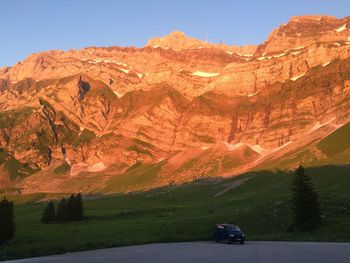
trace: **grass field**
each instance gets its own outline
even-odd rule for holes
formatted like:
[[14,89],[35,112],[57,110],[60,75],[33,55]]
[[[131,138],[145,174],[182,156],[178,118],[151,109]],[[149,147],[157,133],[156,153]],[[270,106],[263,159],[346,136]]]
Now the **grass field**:
[[[296,233],[287,231],[292,219],[290,208],[290,184],[293,174],[282,172],[256,172],[225,180],[203,180],[184,185],[157,189],[146,192],[109,196],[86,196],[85,205],[86,220],[82,222],[44,225],[40,223],[40,217],[45,203],[34,202],[43,198],[45,194],[35,194],[18,198],[12,197],[16,204],[15,208],[17,232],[15,238],[9,246],[0,250],[0,260],[20,258],[84,250],[144,243],[202,240],[210,240],[212,224],[222,222],[232,222],[239,225],[246,233],[249,240],[288,240],[321,241],[350,241],[350,200],[349,196],[350,180],[350,166],[326,166],[328,167],[310,168],[306,171],[311,177],[320,196],[323,223],[321,228],[313,233],[309,232]],[[225,191],[230,185],[246,177],[251,177],[238,187]],[[46,198],[57,198],[62,197],[53,195]]]

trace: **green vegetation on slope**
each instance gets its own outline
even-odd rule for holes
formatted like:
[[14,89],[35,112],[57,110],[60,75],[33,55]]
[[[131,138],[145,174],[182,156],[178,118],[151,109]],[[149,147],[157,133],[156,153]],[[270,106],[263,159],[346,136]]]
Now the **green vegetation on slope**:
[[260,170],[268,170],[275,169],[288,170],[292,168],[295,168],[301,164],[306,167],[313,167],[331,165],[346,165],[350,163],[350,140],[348,140],[350,132],[350,123],[347,123],[330,134],[318,142],[317,141],[311,142],[307,145],[303,147],[286,153],[282,156],[276,158],[272,154],[271,158],[267,159],[262,163],[253,169]]
[[33,109],[29,107],[25,107],[18,110],[1,111],[0,114],[0,129],[3,129],[13,127],[16,125],[20,124],[22,122],[31,114]]
[[0,148],[0,166],[4,166],[3,167],[8,173],[10,177],[10,179],[14,180],[18,178],[24,177],[34,173],[38,171],[38,169],[31,168],[28,164],[24,163],[24,164],[20,162],[11,155],[4,150],[4,149]]
[[60,175],[64,174],[69,171],[70,171],[71,167],[70,166],[67,162],[63,162],[62,164],[55,168],[53,172],[55,173],[53,174]]
[[[14,258],[34,256],[108,247],[144,243],[201,240],[208,240],[211,236],[212,224],[220,222],[232,222],[238,224],[247,234],[248,240],[278,240],[341,241],[350,240],[350,202],[349,198],[350,178],[350,166],[323,167],[306,169],[319,193],[322,212],[322,225],[320,229],[313,232],[286,232],[292,221],[292,213],[290,209],[291,194],[290,189],[293,173],[275,172],[259,172],[221,181],[203,180],[180,186],[155,189],[151,191],[96,198],[94,196],[88,197],[84,204],[87,220],[83,222],[75,222],[64,224],[50,224],[44,225],[39,222],[44,203],[32,203],[15,206],[17,232],[17,236],[7,250],[8,258]],[[135,166],[128,173],[137,178],[139,167]],[[235,188],[228,188],[233,185],[246,177],[251,178]],[[39,195],[28,196],[26,201],[37,200]],[[122,185],[126,177],[112,182]],[[14,196],[16,203],[21,201],[18,196]],[[4,250],[0,251],[0,257],[4,258]],[[149,166],[150,173],[157,167]]]
[[347,123],[347,124],[338,129],[318,143],[318,148],[322,150],[326,154],[331,156],[339,153],[344,151],[345,150],[350,148],[350,142],[349,138],[350,132],[350,123]]
[[99,192],[104,193],[122,192],[137,191],[149,189],[153,187],[155,182],[157,178],[157,175],[162,166],[162,162],[154,164],[144,165],[140,164],[142,163],[137,163],[130,167],[124,174],[113,177],[106,182],[106,186],[99,190]]
[[75,141],[76,146],[86,144],[92,141],[96,136],[94,132],[87,129],[84,129],[81,133],[79,137],[76,142]]

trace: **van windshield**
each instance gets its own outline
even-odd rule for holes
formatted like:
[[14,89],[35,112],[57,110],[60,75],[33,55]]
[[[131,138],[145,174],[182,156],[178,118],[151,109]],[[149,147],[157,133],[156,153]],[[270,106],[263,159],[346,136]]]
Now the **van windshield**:
[[241,231],[239,227],[237,226],[227,226],[226,228],[228,232],[230,232]]

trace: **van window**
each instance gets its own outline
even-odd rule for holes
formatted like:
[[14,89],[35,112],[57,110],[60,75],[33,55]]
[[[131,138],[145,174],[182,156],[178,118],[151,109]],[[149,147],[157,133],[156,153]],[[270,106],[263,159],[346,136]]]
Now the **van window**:
[[237,226],[228,226],[226,227],[229,232],[240,231],[241,231],[239,227]]

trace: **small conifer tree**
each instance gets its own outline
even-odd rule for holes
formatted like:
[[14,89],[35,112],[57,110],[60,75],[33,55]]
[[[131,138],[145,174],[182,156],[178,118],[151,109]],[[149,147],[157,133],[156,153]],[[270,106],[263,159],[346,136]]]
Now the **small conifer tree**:
[[75,208],[75,200],[76,198],[74,194],[72,194],[67,201],[67,219],[70,220],[74,220]]
[[52,201],[50,201],[46,206],[44,210],[42,215],[41,222],[46,224],[49,223],[50,223],[56,220],[56,216],[55,209],[54,205]]
[[0,244],[5,244],[9,242],[14,236],[15,234],[14,213],[13,208],[13,202],[12,202],[5,198],[3,198],[3,199],[0,203]]
[[67,220],[68,219],[67,206],[67,202],[65,198],[64,198],[62,199],[61,199],[58,205],[57,210],[57,216],[56,214],[57,221],[62,222]]
[[83,220],[84,214],[82,195],[79,193],[75,196],[74,205],[74,211],[73,218],[78,221]]
[[313,230],[319,227],[321,222],[321,215],[317,192],[314,189],[310,178],[305,172],[304,168],[300,165],[296,172],[292,185],[293,199],[292,198],[294,217],[294,227],[297,229],[302,231]]

